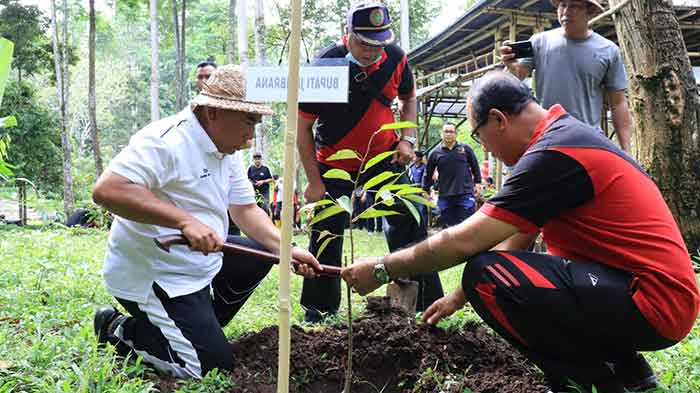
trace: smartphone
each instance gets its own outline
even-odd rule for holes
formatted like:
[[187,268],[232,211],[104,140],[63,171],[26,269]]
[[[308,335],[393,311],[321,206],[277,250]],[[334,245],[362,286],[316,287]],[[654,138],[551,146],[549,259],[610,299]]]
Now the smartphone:
[[512,48],[512,53],[515,54],[515,58],[524,58],[533,57],[533,50],[532,43],[527,40],[525,41],[521,41],[513,42],[508,45]]

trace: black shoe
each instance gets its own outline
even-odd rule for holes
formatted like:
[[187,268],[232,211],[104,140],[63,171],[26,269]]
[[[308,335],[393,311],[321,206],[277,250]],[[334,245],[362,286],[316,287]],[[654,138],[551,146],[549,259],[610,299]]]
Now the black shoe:
[[326,320],[338,314],[337,313],[327,312],[322,312],[312,309],[306,309],[304,318],[304,322],[308,324],[321,324]]
[[126,318],[123,314],[119,313],[115,308],[103,308],[95,311],[94,322],[94,332],[98,342],[98,345],[103,346],[108,343],[116,346],[119,340],[114,334],[114,331],[119,324],[117,323],[113,323],[116,319],[121,317]]
[[651,367],[641,354],[636,354],[632,358],[621,361],[615,362],[615,372],[617,376],[623,383],[627,391],[632,392],[642,392],[659,387],[658,379]]

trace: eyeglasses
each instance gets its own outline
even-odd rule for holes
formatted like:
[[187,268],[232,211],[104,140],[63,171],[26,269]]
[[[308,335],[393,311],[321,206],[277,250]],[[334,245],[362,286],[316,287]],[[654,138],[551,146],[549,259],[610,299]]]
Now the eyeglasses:
[[478,124],[471,132],[471,137],[476,143],[481,144],[480,136],[478,132],[479,129],[488,123],[488,116],[487,118]]

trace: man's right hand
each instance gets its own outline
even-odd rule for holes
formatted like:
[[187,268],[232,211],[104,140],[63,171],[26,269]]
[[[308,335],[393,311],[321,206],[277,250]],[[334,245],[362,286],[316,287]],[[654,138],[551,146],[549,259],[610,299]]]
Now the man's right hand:
[[509,46],[510,42],[509,40],[505,40],[499,49],[500,55],[500,60],[504,63],[513,74],[516,71],[515,66],[517,64],[517,60],[514,53],[512,53],[512,48]]
[[430,306],[426,310],[423,315],[424,322],[433,325],[437,324],[442,318],[449,316],[461,308],[466,304],[464,293],[460,287],[457,290],[437,300]]
[[210,227],[204,224],[195,218],[191,218],[182,225],[182,233],[188,240],[190,244],[190,250],[195,251],[200,251],[205,255],[211,252],[216,252],[221,250],[224,242],[217,233],[213,231]]
[[309,182],[304,192],[304,196],[306,203],[316,202],[324,198],[326,191],[325,185],[321,182],[317,183],[313,183]]

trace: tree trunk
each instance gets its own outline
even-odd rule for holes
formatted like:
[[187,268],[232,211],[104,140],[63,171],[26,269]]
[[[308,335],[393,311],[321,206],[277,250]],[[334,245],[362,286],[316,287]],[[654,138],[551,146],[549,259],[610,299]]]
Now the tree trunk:
[[[265,26],[265,20],[263,0],[256,0],[255,27],[255,46],[256,62],[258,66],[263,66],[266,62]],[[254,150],[262,153],[263,157],[268,157],[268,151],[267,131],[264,121],[256,125],[255,140]]]
[[182,0],[182,7],[180,17],[178,14],[178,9],[177,0],[172,0],[173,10],[174,31],[176,54],[176,82],[176,107],[178,111],[186,105],[187,100],[186,95],[187,95],[185,65],[185,43],[186,9],[186,0]]
[[[74,198],[72,188],[72,175],[71,154],[70,137],[67,122],[67,80],[64,74],[66,68],[63,63],[67,61],[59,43],[59,38],[58,23],[56,13],[56,0],[51,0],[51,23],[53,32],[52,36],[58,100],[60,117],[61,131],[61,138],[63,154],[64,208],[64,213],[67,219],[72,213],[74,208]],[[64,10],[64,23],[68,23],[67,12],[67,7]],[[62,43],[64,49],[67,45],[67,41]],[[65,34],[63,38],[68,38]]]
[[150,0],[150,27],[151,49],[151,82],[150,86],[151,100],[151,121],[155,121],[160,118],[159,103],[159,54],[158,31],[158,0]]
[[182,83],[181,62],[181,51],[180,44],[181,46],[180,32],[178,18],[178,11],[177,0],[172,0],[173,11],[174,35],[175,39],[176,59],[175,79],[176,101],[175,105],[177,110],[182,109],[182,89],[183,81]]
[[238,42],[239,64],[244,65],[248,63],[248,39],[247,26],[248,28],[247,19],[247,0],[239,0],[238,27]]
[[96,116],[96,102],[95,79],[95,55],[96,26],[95,15],[94,0],[89,0],[89,82],[88,113],[89,117],[92,142],[92,148],[95,160],[96,178],[100,176],[103,170],[103,166],[101,156],[101,151],[98,136],[98,132]]
[[182,0],[181,20],[180,43],[180,63],[181,83],[182,81],[181,90],[182,95],[181,100],[182,100],[181,104],[177,109],[180,110],[187,105],[188,99],[187,79],[186,68],[187,63],[186,60],[186,6],[187,0]]
[[63,28],[62,62],[63,66],[63,71],[62,75],[64,80],[63,86],[64,90],[64,94],[65,108],[66,114],[70,114],[69,105],[69,95],[70,91],[69,87],[70,83],[69,70],[69,58],[68,60],[69,44],[68,27],[69,19],[69,10],[67,0],[63,0],[64,19]]
[[[635,123],[634,141],[638,160],[657,184],[681,229],[687,246],[692,253],[700,248],[700,199],[697,194],[700,187],[700,107],[697,89],[678,21],[673,11],[671,3],[663,0],[632,0],[613,18],[630,81],[629,100]],[[623,0],[611,0],[611,8]]]
[[229,0],[229,30],[228,53],[228,62],[232,64],[235,63],[235,59],[236,25],[236,0]]
[[410,40],[409,17],[409,0],[401,0],[400,5],[400,31],[401,47],[407,54],[410,50]]

